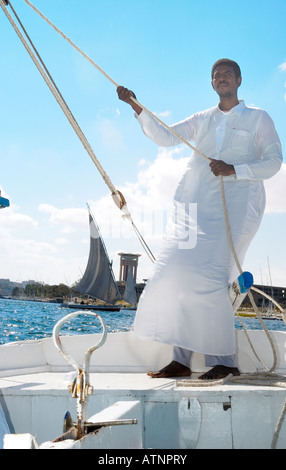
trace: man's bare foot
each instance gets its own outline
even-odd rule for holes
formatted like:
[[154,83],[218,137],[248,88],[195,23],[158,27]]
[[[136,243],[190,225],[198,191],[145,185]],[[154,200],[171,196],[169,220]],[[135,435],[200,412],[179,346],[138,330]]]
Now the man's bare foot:
[[148,375],[153,378],[165,378],[174,377],[191,376],[191,369],[183,365],[176,361],[172,361],[172,362],[163,368],[159,371],[154,372],[150,371],[147,372],[147,376]]
[[214,380],[224,378],[228,375],[231,374],[234,376],[239,376],[240,374],[238,368],[234,368],[221,365],[217,365],[199,377],[199,379],[204,380]]

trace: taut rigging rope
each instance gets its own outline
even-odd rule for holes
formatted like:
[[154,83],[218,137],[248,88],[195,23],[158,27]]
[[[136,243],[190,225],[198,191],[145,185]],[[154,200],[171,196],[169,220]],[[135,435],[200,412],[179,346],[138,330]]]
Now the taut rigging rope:
[[[103,179],[111,191],[113,197],[117,206],[123,211],[124,217],[129,219],[143,247],[150,259],[154,262],[155,258],[135,224],[127,207],[126,202],[119,191],[115,187],[100,163],[86,137],[73,115],[59,90],[47,69],[39,54],[18,17],[9,0],[0,0],[0,5],[8,19],[34,63],[68,120],[88,153]],[[13,12],[32,47],[30,47],[5,6],[3,5],[10,5]]]
[[[85,53],[74,43],[58,28],[41,12],[28,0],[24,0],[27,5],[28,5],[57,32],[74,48],[86,59],[102,74],[118,89],[119,84],[110,76],[97,64]],[[135,98],[131,96],[131,100],[138,105],[154,118],[169,131],[180,140],[206,160],[210,161],[212,160],[192,145],[174,130],[167,125],[155,115],[147,108]]]

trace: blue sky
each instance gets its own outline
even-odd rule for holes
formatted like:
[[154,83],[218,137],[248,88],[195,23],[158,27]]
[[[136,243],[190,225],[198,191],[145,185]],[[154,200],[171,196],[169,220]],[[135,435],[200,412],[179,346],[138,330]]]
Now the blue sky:
[[[227,1],[159,0],[81,0],[33,0],[35,5],[118,83],[133,89],[141,102],[168,124],[181,120],[193,113],[217,105],[218,99],[210,85],[210,72],[213,62],[222,57],[232,58],[241,65],[243,80],[239,95],[248,104],[265,109],[273,119],[284,149],[286,145],[286,43],[285,28],[286,0],[250,0],[231,4]],[[0,149],[1,169],[0,187],[4,196],[9,197],[12,206],[0,212],[0,277],[18,281],[32,279],[49,284],[62,282],[71,284],[80,278],[85,268],[89,246],[89,232],[86,202],[90,204],[103,236],[118,279],[118,251],[141,253],[138,280],[149,277],[153,265],[145,255],[127,220],[123,220],[98,172],[31,60],[1,9],[0,14],[0,34],[2,47],[0,51],[1,79]],[[143,135],[129,107],[118,101],[115,87],[41,19],[23,0],[10,0],[24,24],[102,165],[117,188],[124,193],[133,217],[153,252],[157,255],[172,194],[188,159],[189,149],[182,145],[172,149],[160,149]],[[262,225],[246,256],[244,268],[253,272],[256,283],[286,285],[285,241],[286,193],[285,185],[286,169],[285,163],[280,173],[266,183],[267,207]]]

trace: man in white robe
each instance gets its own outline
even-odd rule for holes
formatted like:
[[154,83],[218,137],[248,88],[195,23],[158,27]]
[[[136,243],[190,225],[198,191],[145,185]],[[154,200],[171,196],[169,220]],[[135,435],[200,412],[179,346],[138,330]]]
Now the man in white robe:
[[[242,80],[239,66],[236,62],[226,59],[221,59],[215,63],[212,69],[212,86],[220,98],[218,106],[195,114],[171,127],[186,140],[194,142],[194,147],[211,159],[211,163],[196,152],[192,154],[185,173],[178,186],[174,198],[173,212],[155,269],[144,290],[138,306],[134,327],[135,333],[142,337],[173,345],[173,361],[158,372],[147,372],[153,378],[187,376],[191,374],[190,363],[191,356],[194,351],[205,354],[207,366],[213,367],[200,379],[217,379],[230,374],[239,375],[236,359],[235,333],[233,308],[228,293],[229,286],[239,274],[228,242],[219,177],[223,177],[224,187],[232,237],[237,256],[241,265],[247,249],[261,222],[265,206],[265,194],[263,180],[272,177],[280,168],[282,161],[281,145],[273,123],[268,114],[261,109],[246,107],[243,101],[238,100],[238,90]],[[182,142],[129,98],[135,94],[124,87],[118,87],[117,91],[120,99],[131,105],[144,133],[159,146],[174,146]]]

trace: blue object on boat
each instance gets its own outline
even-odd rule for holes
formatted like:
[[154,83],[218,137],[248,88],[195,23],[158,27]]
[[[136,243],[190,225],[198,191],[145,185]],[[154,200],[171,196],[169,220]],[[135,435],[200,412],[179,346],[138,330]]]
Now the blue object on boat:
[[250,272],[244,271],[238,278],[239,285],[240,289],[240,292],[243,293],[247,292],[249,289],[253,284],[253,276]]
[[234,311],[235,313],[242,303],[251,287],[252,286],[254,281],[253,279],[253,275],[249,272],[244,271],[246,272],[241,273],[238,277],[232,284],[229,289],[229,293],[232,304]]
[[0,196],[0,208],[2,208],[9,207],[10,203],[9,200]]

